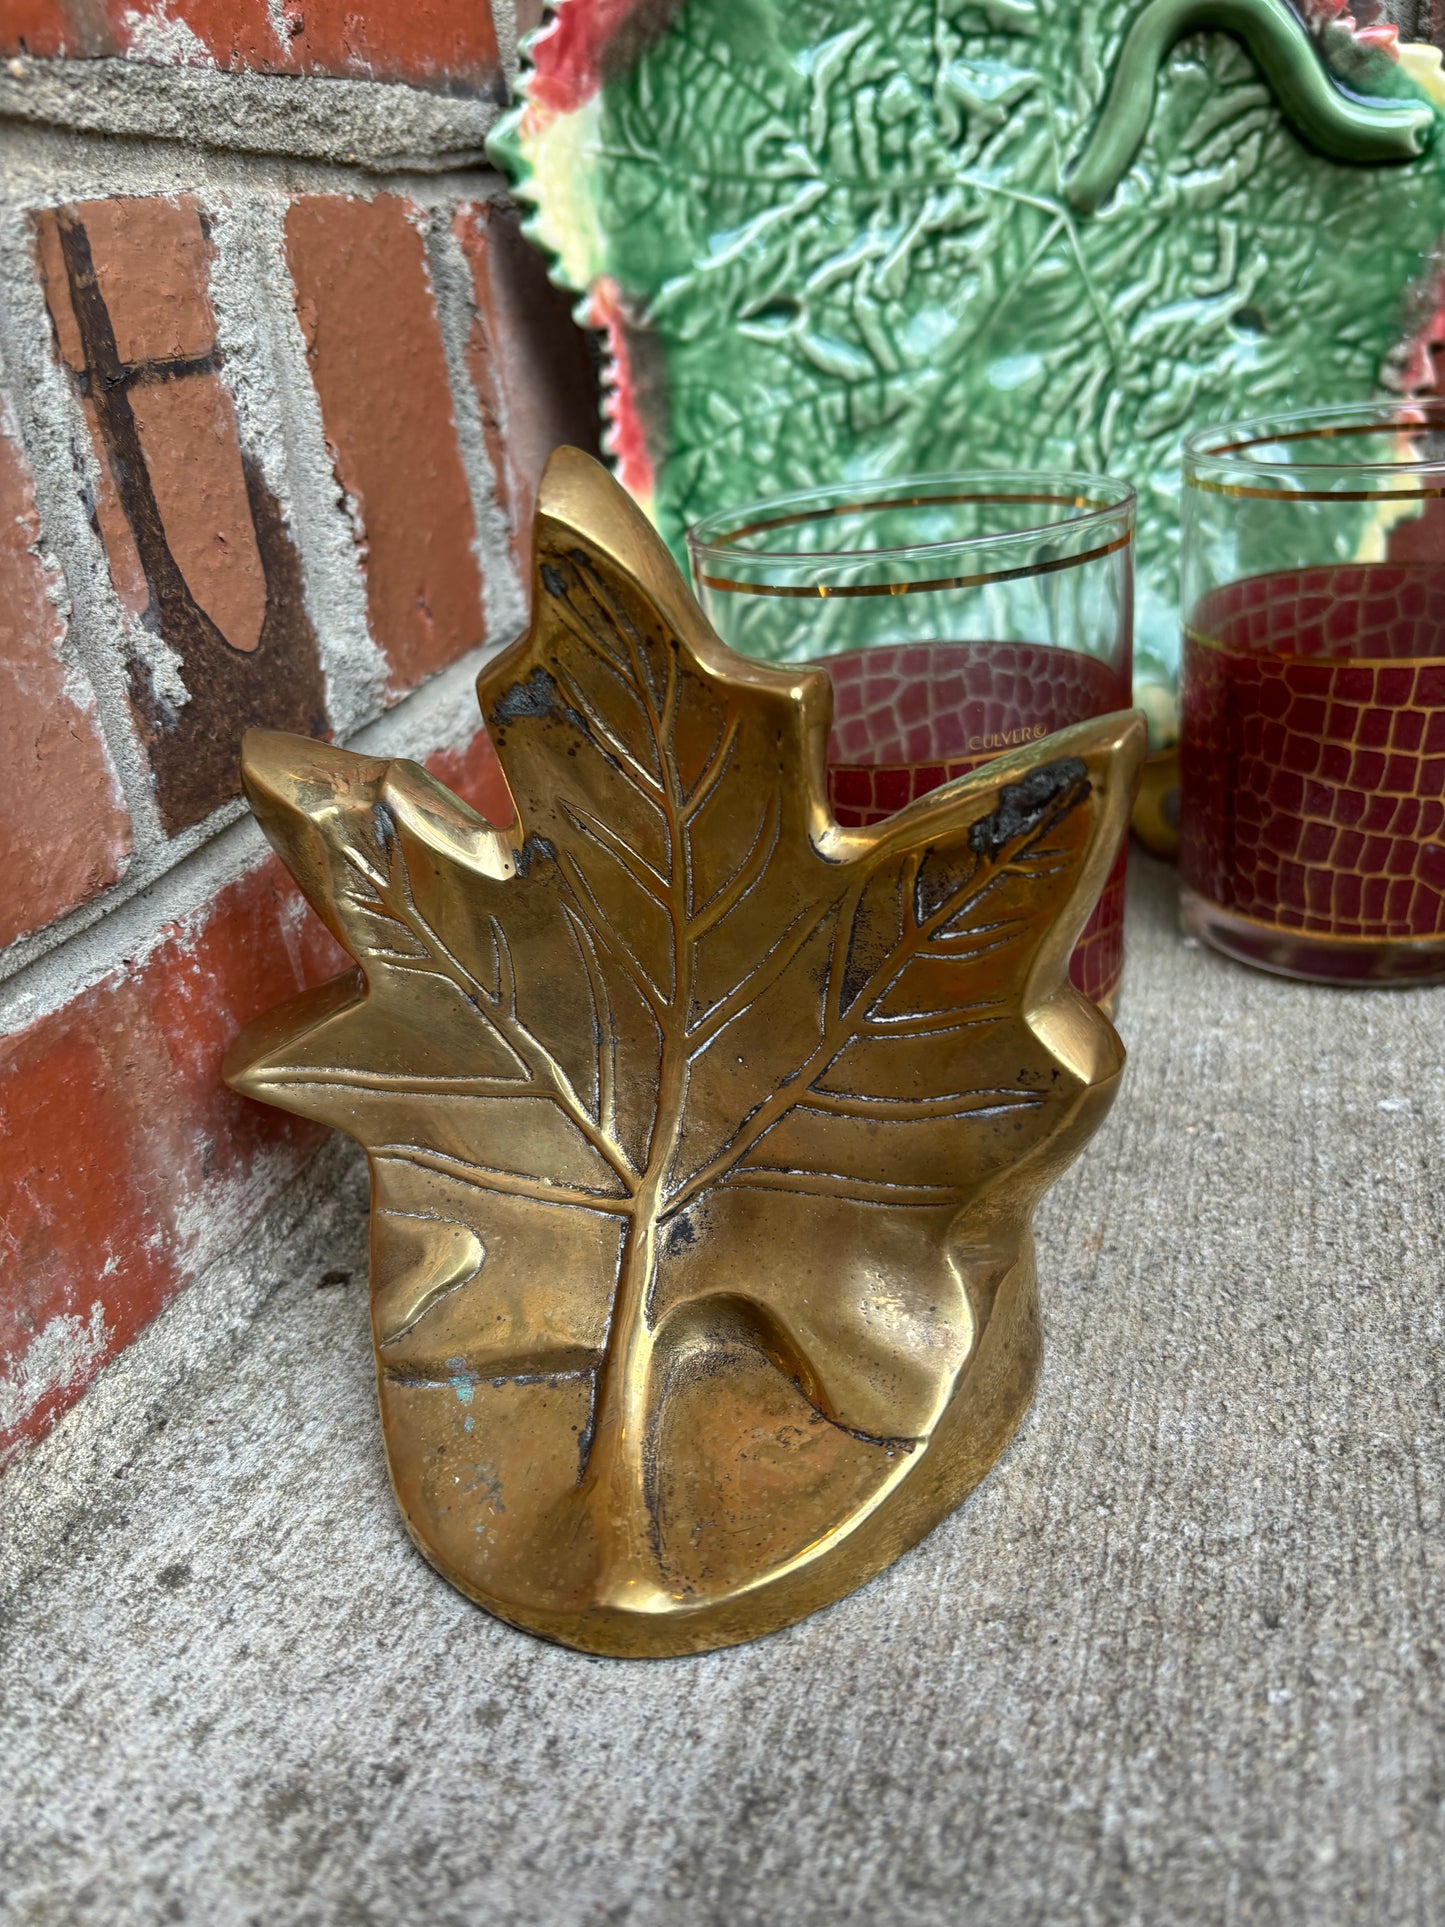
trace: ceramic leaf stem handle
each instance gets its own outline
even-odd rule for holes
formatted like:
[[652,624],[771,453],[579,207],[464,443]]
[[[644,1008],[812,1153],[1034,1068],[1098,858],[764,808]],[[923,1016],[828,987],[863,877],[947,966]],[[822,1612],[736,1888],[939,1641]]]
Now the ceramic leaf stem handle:
[[1211,28],[1231,31],[1245,42],[1270,85],[1282,112],[1301,138],[1330,158],[1351,163],[1407,162],[1418,158],[1434,135],[1435,113],[1420,100],[1361,99],[1348,94],[1330,78],[1301,20],[1285,0],[1150,0],[1128,31],[1095,127],[1078,163],[1066,182],[1066,197],[1080,212],[1093,213],[1115,190],[1145,138],[1153,111],[1157,74],[1170,49],[1183,35]]

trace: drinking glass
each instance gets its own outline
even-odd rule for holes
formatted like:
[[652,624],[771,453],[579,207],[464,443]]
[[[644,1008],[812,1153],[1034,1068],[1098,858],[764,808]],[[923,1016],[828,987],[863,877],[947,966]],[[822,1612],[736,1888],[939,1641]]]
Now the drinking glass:
[[1190,438],[1184,453],[1182,605],[1184,613],[1180,863],[1184,922],[1198,937],[1236,958],[1285,976],[1342,984],[1445,980],[1445,403],[1424,402],[1317,409],[1212,428]]
[[[828,778],[833,815],[846,826],[877,822],[936,785],[1066,726],[1131,706],[1133,490],[1118,481],[1084,474],[987,472],[917,477],[894,482],[835,485],[752,504],[709,517],[689,530],[690,559],[700,600],[718,634],[740,654],[775,663],[816,663],[828,671],[835,695]],[[1123,852],[1071,961],[1072,980],[1086,995],[1112,1008],[1123,964]]]

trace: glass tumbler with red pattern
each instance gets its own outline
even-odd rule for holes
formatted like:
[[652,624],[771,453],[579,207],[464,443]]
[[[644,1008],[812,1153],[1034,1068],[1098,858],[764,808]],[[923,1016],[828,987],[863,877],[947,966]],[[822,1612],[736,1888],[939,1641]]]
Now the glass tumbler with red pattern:
[[1180,864],[1185,925],[1212,946],[1259,968],[1294,978],[1348,985],[1445,981],[1445,403],[1419,402],[1318,409],[1213,428],[1191,438],[1185,448],[1181,601],[1184,614]]
[[[828,784],[835,818],[847,826],[877,822],[928,790],[992,758],[1070,725],[1131,706],[1133,490],[1118,481],[1084,474],[985,472],[831,486],[740,507],[696,523],[687,536],[699,599],[719,635],[739,653],[775,663],[817,663],[828,671],[835,692]],[[1073,981],[1086,995],[1112,1009],[1123,965],[1123,853],[1071,961]]]

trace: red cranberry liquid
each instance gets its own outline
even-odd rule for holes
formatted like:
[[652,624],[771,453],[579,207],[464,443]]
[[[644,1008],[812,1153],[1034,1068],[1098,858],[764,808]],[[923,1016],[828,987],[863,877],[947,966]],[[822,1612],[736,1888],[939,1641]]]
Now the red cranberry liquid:
[[[1108,664],[1078,652],[1040,645],[1006,642],[957,643],[934,641],[858,651],[825,659],[834,690],[834,722],[829,754],[829,796],[837,822],[854,827],[878,822],[932,788],[1005,752],[1075,723],[1131,706],[1128,685]],[[1111,1001],[1122,971],[1125,856],[1123,851],[1074,953],[1070,972],[1075,987],[1098,1003]]]
[[1263,967],[1345,983],[1445,976],[1445,563],[1424,561],[1321,566],[1249,578],[1213,591],[1198,606],[1185,633],[1180,862],[1187,921],[1214,944]]

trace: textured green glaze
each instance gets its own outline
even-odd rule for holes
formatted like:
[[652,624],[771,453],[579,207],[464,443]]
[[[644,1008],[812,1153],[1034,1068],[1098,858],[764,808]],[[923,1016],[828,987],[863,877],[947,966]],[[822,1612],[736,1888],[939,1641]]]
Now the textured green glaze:
[[[1136,680],[1169,691],[1179,658],[1175,573],[1180,439],[1210,421],[1378,392],[1403,344],[1436,308],[1432,254],[1445,228],[1445,142],[1395,166],[1344,166],[1302,145],[1273,86],[1235,38],[1210,31],[1159,49],[1152,113],[1130,168],[1100,212],[1086,217],[1070,204],[1067,186],[1141,11],[1136,0],[897,0],[684,0],[664,32],[603,87],[587,162],[603,272],[617,283],[628,324],[634,402],[656,467],[655,515],[677,550],[686,523],[719,507],[822,481],[985,465],[1083,467],[1129,477],[1140,490]],[[1437,111],[1399,65],[1334,29],[1326,36],[1335,79],[1351,93],[1407,100],[1413,124]],[[1150,705],[1167,730],[1167,696]]]
[[1436,130],[1432,108],[1420,101],[1357,100],[1332,81],[1300,19],[1283,0],[1151,0],[1128,31],[1092,139],[1067,183],[1067,200],[1084,214],[1094,212],[1118,184],[1144,140],[1153,111],[1157,74],[1170,50],[1185,34],[1210,29],[1228,30],[1243,40],[1272,88],[1282,112],[1301,137],[1330,158],[1356,164],[1410,161],[1422,154]]

